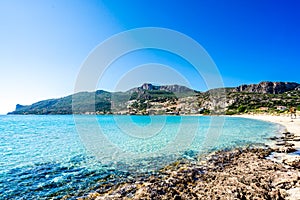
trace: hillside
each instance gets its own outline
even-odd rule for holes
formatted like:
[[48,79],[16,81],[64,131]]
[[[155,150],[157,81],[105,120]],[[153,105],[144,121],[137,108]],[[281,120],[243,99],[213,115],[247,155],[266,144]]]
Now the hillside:
[[[150,84],[144,84],[140,87],[133,88],[125,92],[116,92],[112,93],[101,90],[94,92],[82,92],[57,99],[51,99],[38,102],[28,106],[16,105],[16,110],[7,114],[133,114],[139,114],[143,115],[154,114],[170,114],[175,115],[198,114],[232,114],[250,112],[286,112],[290,106],[296,106],[300,111],[300,84],[287,82],[262,82],[258,84],[244,85],[233,88],[223,88],[210,90],[205,92],[201,92],[193,90],[184,86],[175,85],[157,86]],[[218,96],[220,91],[224,91],[224,95]]]
[[134,88],[128,91],[111,93],[106,91],[100,90],[93,92],[82,92],[57,99],[50,99],[37,102],[31,105],[24,105],[16,104],[16,110],[7,114],[38,114],[42,115],[49,114],[111,114],[124,114],[130,112],[134,114],[133,112],[142,112],[145,114],[144,110],[150,106],[150,102],[167,102],[172,101],[184,96],[191,96],[195,91],[184,86],[175,85],[161,86],[155,86],[151,84],[144,84],[140,87]]
[[[78,113],[93,112],[95,107],[97,111],[106,112],[110,111],[111,103],[110,101],[111,97],[111,93],[101,90],[94,92],[82,92],[72,95],[57,99],[52,99],[40,101],[31,105],[24,106],[20,104],[16,105],[16,110],[8,114],[38,114],[42,115],[47,114],[72,114],[72,100],[75,98],[77,101],[74,106],[78,112]],[[96,103],[87,101],[87,100],[91,98],[95,98]],[[80,101],[82,103],[76,103]]]

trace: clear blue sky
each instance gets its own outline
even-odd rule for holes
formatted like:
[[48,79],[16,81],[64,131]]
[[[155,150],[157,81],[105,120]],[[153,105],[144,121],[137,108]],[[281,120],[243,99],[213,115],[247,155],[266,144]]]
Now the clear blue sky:
[[[0,0],[0,7],[0,92],[0,113],[4,113],[14,110],[15,104],[29,104],[43,99],[60,97],[73,93],[74,85],[82,63],[92,50],[103,41],[114,34],[130,29],[142,27],[162,27],[176,30],[185,34],[194,39],[204,47],[216,64],[224,81],[225,86],[235,86],[246,83],[257,83],[264,80],[277,81],[289,81],[300,82],[300,1],[284,0],[280,1],[276,0],[249,0],[241,1],[237,0],[183,1],[134,0],[122,1],[114,0],[96,1],[72,0],[42,1]],[[179,72],[184,64],[189,81],[195,89],[205,90],[202,81],[193,80],[192,70],[182,61],[175,63],[177,58],[153,51],[149,53],[138,52],[123,59],[123,63],[119,63],[118,67],[125,67],[119,72],[125,72],[145,63],[154,62],[170,66]],[[111,74],[109,70],[99,86],[100,89],[113,90],[115,85],[112,81],[122,74],[112,69]],[[152,80],[162,85],[177,81],[162,73],[158,80]],[[146,77],[141,76],[139,81],[151,81],[150,76]]]

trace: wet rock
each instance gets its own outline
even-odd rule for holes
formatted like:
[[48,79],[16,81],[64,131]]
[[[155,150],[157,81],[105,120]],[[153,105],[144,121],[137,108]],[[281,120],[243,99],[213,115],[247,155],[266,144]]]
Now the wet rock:
[[300,137],[296,137],[291,140],[292,141],[300,141]]
[[281,146],[285,146],[286,145],[286,141],[276,141],[278,142],[274,145]]
[[275,136],[273,137],[268,138],[271,140],[277,140],[281,138]]
[[[297,188],[300,188],[300,174],[298,170],[300,164],[299,160],[286,161],[291,167],[265,159],[271,153],[271,149],[249,148],[245,149],[237,149],[230,151],[221,151],[210,154],[198,162],[191,162],[182,160],[170,165],[159,171],[159,174],[145,177],[140,181],[133,183],[126,183],[117,187],[110,191],[92,196],[96,199],[191,199],[282,199],[286,199],[290,193],[286,191],[293,191]],[[284,146],[280,146],[287,152],[290,147]]]
[[298,150],[292,147],[286,146],[284,146],[279,148],[274,148],[274,152],[281,153],[292,153]]
[[292,147],[296,145],[292,143],[291,143],[287,143],[286,142],[285,147]]
[[300,158],[298,157],[291,159],[286,159],[282,162],[294,168],[299,169],[300,169]]
[[283,132],[285,133],[281,133],[286,136],[288,135],[291,135],[293,133],[287,132]]

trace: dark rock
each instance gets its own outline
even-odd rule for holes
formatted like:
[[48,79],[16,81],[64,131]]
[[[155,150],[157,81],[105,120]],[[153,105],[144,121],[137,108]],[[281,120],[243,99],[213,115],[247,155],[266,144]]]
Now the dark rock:
[[288,132],[283,132],[285,133],[281,133],[286,136],[286,135],[290,135],[292,133]]
[[296,145],[292,143],[291,143],[287,143],[286,142],[285,147],[291,147]]
[[273,137],[268,138],[271,140],[275,140],[279,139],[279,138],[275,136]]
[[279,141],[275,144],[278,146],[284,146],[288,143],[285,141]]

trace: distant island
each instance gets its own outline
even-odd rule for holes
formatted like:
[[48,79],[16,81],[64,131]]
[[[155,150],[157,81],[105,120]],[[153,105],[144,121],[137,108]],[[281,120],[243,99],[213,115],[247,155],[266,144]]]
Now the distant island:
[[[236,87],[214,89],[203,92],[197,91],[184,86],[176,85],[171,85],[157,86],[147,83],[143,84],[142,86],[131,89],[125,92],[110,92],[99,90],[92,92],[82,92],[56,99],[50,99],[37,102],[30,105],[16,105],[16,110],[7,114],[15,114],[26,115],[30,114],[39,115],[62,114],[117,114],[140,115],[180,115],[207,114],[221,113],[229,115],[243,113],[257,113],[261,112],[274,113],[282,113],[287,112],[288,108],[292,106],[300,110],[300,84],[293,82],[270,82],[266,81],[258,84],[243,85]],[[215,103],[215,95],[218,91],[223,94]]]

